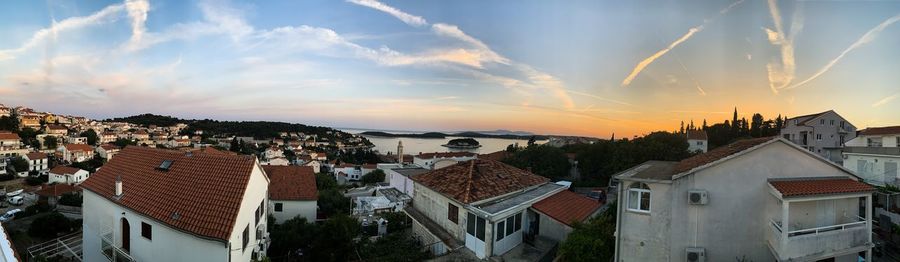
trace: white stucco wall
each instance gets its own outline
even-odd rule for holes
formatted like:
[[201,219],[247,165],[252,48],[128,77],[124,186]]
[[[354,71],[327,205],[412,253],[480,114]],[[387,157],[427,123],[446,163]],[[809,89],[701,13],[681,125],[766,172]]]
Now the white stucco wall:
[[[270,200],[269,207],[270,212],[275,218],[277,224],[281,224],[288,220],[298,216],[304,217],[307,221],[312,223],[316,221],[317,201],[314,200],[310,201],[292,201],[274,200]],[[276,203],[282,203],[282,211],[276,211],[275,206]]]
[[[256,210],[259,205],[268,199],[268,180],[259,166],[255,165],[251,174],[247,189],[244,194],[240,210],[231,235],[230,240],[232,244],[230,256],[230,261],[250,261],[253,249],[256,244],[256,232],[257,224],[255,224]],[[250,229],[250,241],[245,251],[241,249],[243,229],[249,225]],[[267,218],[263,215],[259,221],[259,225],[265,235]],[[268,215],[268,204],[263,204],[263,213]]]
[[881,185],[888,183],[894,183],[900,180],[900,172],[895,168],[900,167],[900,156],[888,155],[875,155],[851,153],[843,153],[847,157],[843,162],[844,167],[852,171],[870,183]]
[[[573,229],[570,227],[542,213],[536,212],[540,215],[539,222],[539,235],[552,239],[561,243],[566,239]],[[527,218],[523,218],[523,220],[527,221]]]
[[[444,196],[426,187],[419,184],[415,184],[415,188],[416,194],[413,200],[413,206],[423,214],[450,233],[456,240],[465,241],[465,230],[467,211],[463,205]],[[457,215],[457,223],[450,221],[447,214],[449,203],[456,205],[459,211]]]
[[48,183],[74,184],[78,184],[82,182],[88,178],[89,174],[86,170],[81,170],[71,175],[60,174],[48,173]]
[[[675,180],[672,185],[657,183],[649,184],[651,191],[651,211],[649,215],[626,211],[627,197],[620,197],[621,226],[619,251],[622,261],[684,261],[686,247],[702,247],[706,249],[707,261],[726,261],[742,256],[752,261],[770,261],[774,259],[766,244],[765,230],[770,230],[768,223],[772,217],[780,221],[781,207],[770,193],[767,178],[795,177],[850,176],[838,168],[814,158],[780,142],[775,142],[767,146],[694,174]],[[693,189],[707,190],[710,204],[704,205],[688,205],[687,192]],[[624,182],[622,193],[626,191],[631,182]],[[791,211],[802,213],[801,209]]]
[[390,186],[395,188],[407,195],[411,197],[415,197],[414,192],[414,182],[408,177],[398,173],[390,169],[386,169],[386,173],[388,177],[389,183]]

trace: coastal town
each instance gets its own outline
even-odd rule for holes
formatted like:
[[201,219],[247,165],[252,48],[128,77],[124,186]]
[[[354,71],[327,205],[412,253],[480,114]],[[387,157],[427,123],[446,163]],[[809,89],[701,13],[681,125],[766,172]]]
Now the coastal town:
[[[207,123],[207,131],[190,126],[194,121],[151,115],[102,120],[0,105],[0,173],[3,202],[4,257],[33,261],[189,261],[424,260],[447,261],[482,260],[527,261],[577,260],[603,253],[622,260],[655,261],[678,257],[688,261],[716,261],[737,254],[749,261],[819,261],[826,258],[835,261],[891,261],[897,259],[900,217],[900,177],[898,173],[900,126],[858,128],[834,111],[770,120],[754,115],[751,124],[735,110],[732,122],[698,126],[692,123],[670,132],[663,131],[636,138],[558,141],[517,145],[492,153],[457,151],[406,153],[402,141],[386,154],[373,149],[366,137],[332,129],[290,125],[298,129],[266,131],[272,136],[241,136],[249,133],[226,133]],[[603,163],[596,146],[618,147],[605,154],[630,154],[627,144],[640,148],[652,143],[667,143],[674,148],[624,161],[634,165]],[[735,132],[724,141],[715,135],[722,128]],[[752,215],[732,211],[736,208],[755,211]]]

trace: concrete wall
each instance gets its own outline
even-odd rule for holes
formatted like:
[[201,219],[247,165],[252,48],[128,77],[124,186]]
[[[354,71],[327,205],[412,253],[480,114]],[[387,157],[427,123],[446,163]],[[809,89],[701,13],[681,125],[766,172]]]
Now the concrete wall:
[[[859,176],[866,180],[867,182],[882,185],[886,183],[895,183],[900,180],[900,172],[892,167],[890,171],[885,167],[890,163],[896,164],[896,167],[900,167],[900,156],[882,155],[873,155],[850,153],[845,153],[846,158],[843,162],[844,167],[854,172]],[[859,163],[864,160],[864,166]]]
[[[570,227],[556,220],[549,217],[542,213],[538,212],[540,216],[539,220],[539,235],[552,239],[561,243],[566,239],[573,229]],[[527,218],[523,218],[523,220],[527,220]],[[525,224],[522,226],[525,227]]]
[[[121,217],[128,220],[130,232],[130,254],[139,261],[226,261],[228,252],[227,244],[223,242],[205,239],[177,230],[140,214],[124,208],[88,190],[84,190],[83,211],[83,255],[84,261],[109,261],[101,252],[101,235],[108,229],[114,230],[116,245],[121,246]],[[152,240],[141,236],[141,222],[149,224],[152,229]]]
[[390,186],[395,188],[407,195],[411,197],[415,197],[414,192],[414,182],[408,177],[398,173],[390,169],[386,169],[387,178]]
[[[452,235],[458,240],[465,241],[465,228],[467,216],[467,211],[463,205],[444,196],[426,187],[419,184],[415,184],[415,196],[413,200],[413,206],[423,214],[436,223]],[[458,224],[453,222],[448,219],[448,205],[451,203],[456,205],[459,211],[457,215]]]
[[[293,201],[271,200],[270,199],[269,206],[270,213],[275,217],[277,224],[281,224],[288,220],[298,216],[304,217],[309,222],[316,222],[317,201],[313,200],[311,201]],[[282,211],[276,211],[274,207],[276,203],[282,203]]]
[[[627,193],[623,193],[619,207],[622,213],[619,251],[622,261],[684,261],[686,247],[702,247],[706,249],[707,261],[726,261],[742,256],[752,261],[770,261],[774,259],[766,244],[765,234],[770,220],[781,216],[780,205],[770,193],[767,178],[791,177],[850,176],[839,169],[783,143],[775,142],[767,146],[702,171],[676,180],[671,184],[649,184],[651,191],[651,211],[649,215],[624,210],[627,204]],[[687,191],[694,189],[707,190],[710,204],[704,205],[688,205]],[[623,191],[625,192],[632,182],[624,180]]]
[[[268,180],[257,163],[253,168],[247,188],[244,193],[243,199],[241,203],[241,207],[234,225],[234,227],[229,239],[232,244],[230,253],[231,261],[250,261],[253,250],[257,243],[256,238],[256,229],[259,225],[264,235],[266,232],[266,226],[267,220],[264,214],[268,214],[268,204],[264,204],[268,199]],[[243,230],[249,225],[249,234],[250,240],[246,249],[242,251],[242,238]],[[263,203],[263,217],[259,220],[259,224],[255,224],[256,218],[256,209]],[[266,251],[262,250],[263,254]]]

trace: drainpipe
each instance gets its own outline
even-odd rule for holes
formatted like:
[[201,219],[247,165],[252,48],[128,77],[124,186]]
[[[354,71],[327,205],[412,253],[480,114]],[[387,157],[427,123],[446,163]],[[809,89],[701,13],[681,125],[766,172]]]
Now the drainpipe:
[[620,261],[619,255],[620,255],[621,227],[622,220],[621,219],[621,212],[619,212],[620,207],[622,207],[622,201],[624,194],[623,190],[624,186],[624,181],[620,180],[617,190],[618,192],[616,198],[617,198],[616,223],[616,231],[614,232],[615,236],[615,242],[614,261]]

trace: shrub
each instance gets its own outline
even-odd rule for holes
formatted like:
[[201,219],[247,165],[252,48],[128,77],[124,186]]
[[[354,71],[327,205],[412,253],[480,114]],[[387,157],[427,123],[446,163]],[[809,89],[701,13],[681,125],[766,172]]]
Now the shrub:
[[74,193],[66,193],[61,196],[59,200],[59,204],[69,206],[74,206],[81,207],[82,205],[83,199],[81,195]]
[[34,220],[28,230],[28,234],[33,237],[50,238],[56,237],[61,233],[67,233],[72,231],[72,221],[63,215],[57,212],[54,212],[46,216],[40,217]]

